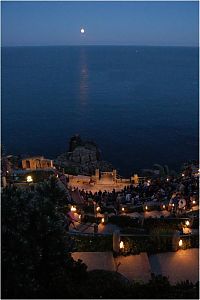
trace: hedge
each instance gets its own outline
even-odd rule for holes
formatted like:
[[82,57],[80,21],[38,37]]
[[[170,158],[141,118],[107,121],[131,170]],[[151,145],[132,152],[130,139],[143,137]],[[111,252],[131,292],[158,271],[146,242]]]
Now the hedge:
[[109,218],[109,222],[118,226],[122,228],[126,227],[133,228],[143,228],[147,230],[148,233],[151,229],[151,228],[160,227],[165,227],[170,228],[174,230],[180,230],[185,222],[184,220],[175,218],[176,219],[168,218],[145,218],[143,221],[143,226],[142,223],[142,219],[131,218],[130,216],[123,215],[121,216],[112,216]]
[[[138,254],[142,252],[146,252],[149,254],[153,254],[163,252],[168,252],[172,251],[172,236],[160,235],[153,234],[146,236],[147,235],[139,236],[121,236],[121,239],[124,243],[124,249],[120,253],[121,255]],[[70,237],[74,244],[74,251],[87,252],[100,252],[111,251],[113,250],[112,246],[113,240],[112,235],[103,236],[103,235],[75,235]],[[180,249],[199,248],[199,236],[189,235],[191,236],[180,236],[183,241],[183,245]]]
[[97,235],[89,236],[85,235],[83,236],[73,235],[75,236],[71,236],[71,237],[74,242],[74,252],[99,252],[112,251],[112,244],[113,240],[112,239],[112,235],[105,236]]

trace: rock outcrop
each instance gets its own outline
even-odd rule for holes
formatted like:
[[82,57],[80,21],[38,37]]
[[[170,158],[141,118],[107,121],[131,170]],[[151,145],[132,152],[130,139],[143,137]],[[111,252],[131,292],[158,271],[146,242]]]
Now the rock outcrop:
[[90,175],[94,174],[96,168],[100,169],[100,171],[109,171],[113,170],[113,166],[109,163],[101,159],[101,155],[97,145],[92,141],[83,141],[79,135],[75,135],[70,139],[69,146],[69,151],[59,156],[54,160],[54,164],[64,168],[67,169],[67,168],[75,170],[76,173],[81,174]]

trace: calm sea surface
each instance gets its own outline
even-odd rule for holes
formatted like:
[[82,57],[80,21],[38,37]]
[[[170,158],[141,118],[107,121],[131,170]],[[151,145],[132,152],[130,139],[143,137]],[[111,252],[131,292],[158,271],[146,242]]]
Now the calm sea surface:
[[155,163],[168,164],[170,168],[178,168],[185,160],[198,158],[198,48],[170,47],[117,47],[113,46],[61,47],[24,47],[2,48],[2,142],[9,154],[28,154],[35,155],[40,154],[52,158],[63,152],[67,149],[70,136],[79,132],[83,137],[94,139],[98,144],[105,160],[112,162],[118,169],[122,175],[130,175],[131,172],[140,168],[149,168]]

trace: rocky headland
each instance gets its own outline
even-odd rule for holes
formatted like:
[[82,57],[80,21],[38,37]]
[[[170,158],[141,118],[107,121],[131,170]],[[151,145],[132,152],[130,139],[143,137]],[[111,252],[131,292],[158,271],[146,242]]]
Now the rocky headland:
[[108,162],[102,160],[101,153],[96,143],[92,141],[87,141],[89,140],[84,141],[79,135],[75,135],[70,139],[68,151],[60,155],[54,160],[54,164],[60,167],[65,169],[65,172],[80,174],[87,175],[91,175],[95,173],[95,169],[99,169],[101,171],[111,171],[115,168]]

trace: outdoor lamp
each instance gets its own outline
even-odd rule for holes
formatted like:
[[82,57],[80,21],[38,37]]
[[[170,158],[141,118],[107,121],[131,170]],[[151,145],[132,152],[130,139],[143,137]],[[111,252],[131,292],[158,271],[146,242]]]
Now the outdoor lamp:
[[165,209],[165,205],[163,205],[163,209]]
[[101,220],[102,223],[104,223],[104,216]]
[[100,207],[98,206],[96,209],[96,211],[100,211]]
[[197,202],[194,200],[191,202],[194,204]]
[[186,226],[189,226],[190,224],[189,220],[188,220],[185,222]]
[[183,244],[183,242],[181,238],[179,241],[179,246],[180,248]]
[[28,183],[33,182],[32,176],[28,175],[30,176],[27,176],[27,181]]
[[145,209],[148,210],[148,208],[149,207],[145,206]]
[[74,206],[72,206],[71,209],[72,212],[75,212],[76,211],[76,207]]
[[120,243],[120,249],[123,249],[124,248],[124,244],[122,240]]
[[125,210],[123,206],[122,209],[123,212]]

